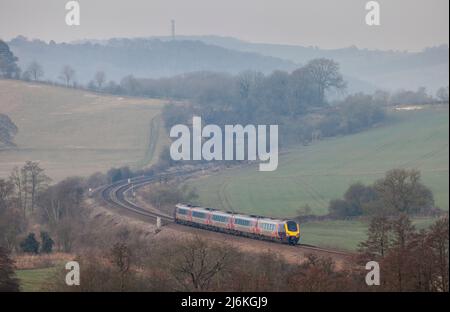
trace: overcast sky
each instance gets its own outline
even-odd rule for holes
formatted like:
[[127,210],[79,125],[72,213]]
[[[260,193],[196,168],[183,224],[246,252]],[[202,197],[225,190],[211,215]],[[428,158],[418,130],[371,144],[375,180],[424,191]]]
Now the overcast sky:
[[65,24],[65,5],[68,0],[0,0],[0,38],[8,40],[19,35],[48,41],[52,39],[58,42],[82,39],[102,39],[114,37],[137,37],[170,35],[170,19],[176,19],[176,33],[183,35],[211,35],[230,36],[254,42],[279,43],[298,45],[311,45],[323,48],[337,48],[355,45],[361,48],[408,50],[420,50],[425,47],[449,43],[449,0],[379,0],[381,8],[381,26],[370,27],[365,24],[365,0],[119,0],[79,0],[81,8],[81,25],[77,27],[70,27]]

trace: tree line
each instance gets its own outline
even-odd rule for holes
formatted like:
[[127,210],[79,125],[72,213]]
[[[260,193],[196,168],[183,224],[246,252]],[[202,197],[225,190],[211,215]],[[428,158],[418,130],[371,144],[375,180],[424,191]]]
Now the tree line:
[[[300,264],[291,262],[280,253],[271,251],[255,253],[242,250],[225,243],[220,243],[196,236],[178,239],[168,238],[154,239],[132,232],[127,228],[109,230],[88,241],[78,259],[81,269],[81,286],[71,287],[64,283],[67,271],[62,268],[43,285],[42,290],[51,291],[231,291],[296,291],[300,292],[419,291],[447,292],[449,288],[449,254],[448,217],[440,218],[426,230],[417,231],[406,214],[394,218],[374,217],[370,223],[367,240],[360,243],[359,249],[351,261],[338,266],[332,258],[310,254]],[[0,261],[4,264],[0,268],[0,289],[18,290],[17,281],[14,276],[13,265],[11,261],[0,247]],[[365,264],[369,261],[378,261],[380,268],[380,286],[368,286],[365,282]]]

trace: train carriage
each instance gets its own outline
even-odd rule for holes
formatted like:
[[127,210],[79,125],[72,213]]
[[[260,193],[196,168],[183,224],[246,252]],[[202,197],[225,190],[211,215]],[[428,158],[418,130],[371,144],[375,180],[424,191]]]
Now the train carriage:
[[297,244],[300,238],[300,228],[296,221],[288,220],[280,220],[257,216],[251,216],[222,211],[210,208],[204,208],[187,204],[177,204],[174,213],[175,222],[216,231],[235,234],[249,237],[276,240],[294,245]]
[[233,221],[232,215],[229,214],[225,212],[217,211],[212,211],[211,214],[210,222],[210,226],[215,227],[216,227],[223,230],[230,231],[232,228],[232,219]]
[[194,207],[196,208],[191,208],[191,222],[193,222],[205,226],[209,225],[210,215],[210,211],[204,208]]
[[175,210],[175,214],[174,215],[175,219],[182,223],[186,222],[190,222],[192,221],[191,216],[191,206],[185,205],[177,205]]
[[243,215],[233,215],[232,224],[232,229],[235,231],[243,233],[249,235],[253,235],[257,233],[256,228],[257,230],[257,219],[249,216]]
[[258,234],[267,237],[275,239],[276,238],[280,238],[278,234],[279,224],[281,224],[284,222],[280,220],[276,220],[265,218],[263,219],[259,219],[258,222]]

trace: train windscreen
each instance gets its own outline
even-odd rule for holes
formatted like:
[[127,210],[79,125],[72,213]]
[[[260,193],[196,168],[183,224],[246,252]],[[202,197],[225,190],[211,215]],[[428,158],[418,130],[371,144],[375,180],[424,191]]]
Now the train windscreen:
[[287,222],[287,227],[289,231],[297,231],[297,223],[293,221],[287,221],[286,224]]

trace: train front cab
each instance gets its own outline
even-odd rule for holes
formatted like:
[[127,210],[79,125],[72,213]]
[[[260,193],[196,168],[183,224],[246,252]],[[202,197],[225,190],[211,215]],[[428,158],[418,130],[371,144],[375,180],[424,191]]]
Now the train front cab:
[[282,224],[279,235],[290,245],[295,245],[299,242],[300,238],[300,228],[298,223],[292,220],[288,220]]

